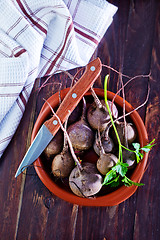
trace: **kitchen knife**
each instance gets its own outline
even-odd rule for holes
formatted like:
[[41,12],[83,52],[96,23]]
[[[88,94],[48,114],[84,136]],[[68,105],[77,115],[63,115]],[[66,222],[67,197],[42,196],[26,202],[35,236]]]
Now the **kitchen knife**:
[[[67,118],[78,104],[86,92],[88,91],[95,81],[100,74],[102,66],[101,62],[99,58],[97,58],[91,62],[87,65],[84,73],[82,76],[76,83],[69,91],[66,95],[59,107],[56,113],[59,118],[63,124]],[[15,175],[16,178],[20,173],[21,173],[38,158],[55,135],[59,129],[60,125],[56,117],[57,116],[54,116],[48,120],[42,125],[35,138],[25,155]]]

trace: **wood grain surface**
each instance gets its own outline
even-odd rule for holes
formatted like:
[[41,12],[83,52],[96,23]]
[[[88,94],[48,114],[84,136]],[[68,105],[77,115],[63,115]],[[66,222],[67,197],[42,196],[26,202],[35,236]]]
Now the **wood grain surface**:
[[[139,187],[134,195],[124,202],[117,206],[111,207],[84,207],[71,204],[62,200],[50,193],[40,180],[32,166],[15,180],[14,176],[20,162],[29,146],[32,129],[39,112],[44,102],[43,98],[46,99],[59,90],[60,84],[62,89],[70,86],[71,80],[66,73],[61,73],[54,76],[49,80],[47,85],[38,91],[39,87],[44,83],[45,79],[37,79],[21,122],[12,140],[0,161],[0,224],[1,240],[99,240],[160,240],[160,162],[159,158],[160,154],[160,116],[159,118],[160,110],[160,2],[157,0],[114,0],[109,2],[111,2],[118,6],[118,11],[114,18],[113,22],[100,43],[94,54],[93,59],[98,56],[104,65],[110,66],[128,76],[145,75],[151,74],[150,78],[140,77],[129,83],[125,89],[126,98],[135,108],[145,101],[149,86],[150,86],[150,95],[147,104],[140,109],[139,113],[144,121],[148,132],[149,140],[156,138],[156,145],[150,153],[147,167],[142,182],[146,185]],[[99,77],[94,86],[102,88],[106,73],[110,74],[109,90],[116,92],[121,85],[120,77],[109,68],[103,67],[101,77]],[[79,69],[76,69],[68,72],[74,75]],[[125,84],[128,80],[127,77],[122,78]]]

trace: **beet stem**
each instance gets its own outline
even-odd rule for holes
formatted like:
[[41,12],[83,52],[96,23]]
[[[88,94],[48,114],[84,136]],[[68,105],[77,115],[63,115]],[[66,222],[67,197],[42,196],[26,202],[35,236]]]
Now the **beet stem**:
[[[68,141],[65,133],[64,136],[64,141],[63,148],[62,152],[64,152],[68,151]],[[67,126],[69,115],[64,124],[64,126],[65,132],[67,130]]]
[[122,87],[123,102],[123,114],[124,128],[124,142],[126,147],[128,148],[127,133],[127,126],[125,114],[126,113],[125,110],[125,97],[124,86],[122,78],[122,73],[120,73],[120,79]]
[[107,95],[107,80],[108,82],[109,75],[106,75],[104,83],[104,97],[107,109],[108,109],[109,114],[114,130],[118,141],[119,149],[119,161],[123,162],[122,153],[122,148],[120,139],[115,125],[114,122],[110,109],[108,104]]
[[103,108],[103,106],[95,92],[92,86],[91,88],[91,93],[94,99],[95,103],[98,109],[99,107],[99,109]]
[[105,152],[102,144],[100,132],[98,127],[98,137],[100,149],[100,156],[103,154],[105,154]]
[[81,120],[86,122],[86,101],[84,97],[83,98],[83,107],[82,111]]

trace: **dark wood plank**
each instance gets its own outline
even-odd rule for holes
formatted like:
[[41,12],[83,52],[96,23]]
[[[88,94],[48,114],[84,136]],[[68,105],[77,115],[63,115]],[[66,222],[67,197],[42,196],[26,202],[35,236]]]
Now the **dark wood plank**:
[[19,214],[21,210],[21,202],[23,197],[23,193],[25,181],[25,175],[21,175],[19,178],[15,179],[15,174],[19,164],[24,155],[26,151],[26,146],[28,146],[30,139],[26,136],[30,135],[32,130],[34,117],[35,108],[35,104],[34,104],[36,97],[35,95],[32,95],[29,101],[24,114],[21,122],[12,140],[1,159],[0,164],[0,206],[1,210],[0,219],[0,223],[1,239],[12,239],[16,236],[16,232],[18,228],[19,218]]
[[[57,74],[48,81],[49,84],[40,91],[37,98],[37,91],[34,91],[41,85],[45,78],[38,81],[33,91],[22,120],[16,133],[11,143],[7,149],[0,163],[0,204],[1,210],[0,221],[1,239],[20,239],[46,240],[50,239],[57,240],[82,240],[86,239],[95,240],[108,240],[112,239],[117,240],[138,240],[142,239],[151,240],[158,240],[160,237],[160,213],[159,208],[160,196],[159,181],[160,177],[159,156],[159,125],[160,127],[159,108],[160,99],[159,95],[160,85],[159,79],[160,71],[160,59],[159,44],[160,38],[159,31],[160,25],[159,21],[160,7],[158,0],[145,0],[147,1],[138,0],[123,1],[114,0],[109,1],[117,5],[119,9],[110,28],[106,33],[94,55],[100,57],[103,63],[109,65],[118,70],[130,76],[152,72],[151,89],[151,94],[148,104],[142,109],[139,112],[145,122],[150,140],[156,138],[157,144],[152,151],[149,157],[149,166],[142,180],[146,185],[138,189],[135,194],[123,203],[117,206],[111,207],[82,207],[68,203],[51,194],[42,183],[38,177],[33,167],[27,169],[27,175],[21,175],[15,180],[14,175],[21,160],[29,144],[32,129],[34,122],[44,102],[43,98],[47,99],[54,93],[58,91],[60,81],[62,84],[62,88],[70,87],[71,81],[65,73]],[[148,86],[148,79],[138,79],[126,88],[126,97],[135,107],[141,103],[145,98]],[[109,71],[111,78],[109,85],[110,90],[116,92],[120,84],[117,74],[107,69],[103,68],[102,77],[94,84],[99,87],[103,86],[104,77]],[[74,75],[79,69],[68,71]]]
[[[134,239],[141,239],[139,238],[158,240],[160,237],[160,210],[159,206],[160,200],[160,191],[159,178],[160,174],[159,153],[160,143],[159,145],[160,139],[160,119],[159,115],[160,111],[160,66],[160,44],[159,46],[160,38],[160,12],[157,11],[155,27],[154,38],[154,42],[152,50],[151,69],[150,67],[151,73],[151,92],[148,104],[147,106],[145,122],[146,126],[149,136],[149,140],[156,139],[156,144],[150,153],[148,167],[143,178],[143,182],[145,183],[145,187],[141,189],[138,193],[137,198],[137,208],[136,213],[135,224]],[[160,4],[159,2],[156,9],[160,9]]]

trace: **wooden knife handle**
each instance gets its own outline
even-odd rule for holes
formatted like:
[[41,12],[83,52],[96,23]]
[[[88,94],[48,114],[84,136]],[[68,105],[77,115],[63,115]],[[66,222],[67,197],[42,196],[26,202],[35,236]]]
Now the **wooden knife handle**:
[[[76,83],[69,91],[66,95],[59,107],[56,113],[63,124],[67,118],[70,114],[75,108],[83,97],[86,92],[88,91],[95,81],[100,74],[102,66],[101,62],[99,58],[97,58],[91,62],[87,65],[84,73],[82,76]],[[48,120],[44,123],[45,125],[52,134],[53,135],[55,135],[59,129],[60,127],[60,125],[56,117],[54,116]]]

